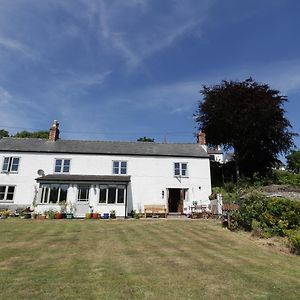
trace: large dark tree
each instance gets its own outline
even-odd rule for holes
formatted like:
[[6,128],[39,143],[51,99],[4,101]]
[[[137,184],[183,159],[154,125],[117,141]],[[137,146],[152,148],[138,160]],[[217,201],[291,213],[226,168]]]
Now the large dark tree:
[[284,104],[288,99],[281,95],[279,91],[271,89],[267,84],[259,84],[250,78],[242,82],[234,81],[222,81],[221,85],[209,86],[204,86],[200,92],[203,96],[203,100],[199,104],[199,109],[196,115],[196,119],[199,124],[199,129],[205,132],[208,144],[212,146],[222,145],[226,149],[233,148],[238,168],[243,176],[251,176],[256,172],[264,174],[278,163],[277,155],[287,153],[294,144],[293,139],[294,133],[290,131],[292,127],[290,123],[285,116]]

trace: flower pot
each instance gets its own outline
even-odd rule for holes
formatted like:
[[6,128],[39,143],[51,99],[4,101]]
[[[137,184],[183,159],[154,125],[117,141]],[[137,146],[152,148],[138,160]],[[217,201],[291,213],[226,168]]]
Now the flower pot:
[[111,213],[110,216],[111,219],[115,219],[116,218],[116,214],[115,213]]
[[[92,216],[93,219],[99,219],[99,214],[97,213],[93,213]],[[100,214],[100,216],[101,216],[101,215]]]
[[109,219],[109,213],[104,213],[102,217],[104,219]]
[[90,219],[91,217],[91,213],[86,213],[85,216],[86,219]]
[[42,220],[46,219],[46,216],[44,215],[37,215],[36,218],[38,220]]
[[73,213],[66,213],[65,215],[66,219],[73,219]]
[[55,219],[62,219],[62,213],[56,213],[55,215]]

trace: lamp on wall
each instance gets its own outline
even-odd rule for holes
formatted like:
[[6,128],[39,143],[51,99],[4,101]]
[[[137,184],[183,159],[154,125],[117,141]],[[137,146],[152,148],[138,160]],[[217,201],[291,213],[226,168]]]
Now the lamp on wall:
[[162,194],[162,199],[164,199],[164,198],[165,193],[163,189]]
[[199,186],[199,190],[201,190],[201,186]]

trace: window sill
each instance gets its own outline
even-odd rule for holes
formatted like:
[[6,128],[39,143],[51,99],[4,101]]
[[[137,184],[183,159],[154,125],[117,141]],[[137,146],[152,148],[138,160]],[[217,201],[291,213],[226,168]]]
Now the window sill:
[[0,200],[0,204],[7,203],[14,203],[14,201],[12,200]]

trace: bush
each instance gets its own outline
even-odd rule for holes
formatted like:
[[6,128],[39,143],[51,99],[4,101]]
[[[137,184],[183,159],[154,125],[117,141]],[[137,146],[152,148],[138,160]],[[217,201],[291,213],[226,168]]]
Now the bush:
[[300,255],[300,229],[293,231],[290,233],[288,238],[290,251],[295,254]]
[[283,198],[267,198],[256,194],[252,194],[240,202],[240,210],[232,216],[237,224],[236,227],[248,231],[252,231],[254,225],[256,232],[259,229],[270,235],[286,236],[289,230],[300,228],[300,202],[295,201]]

